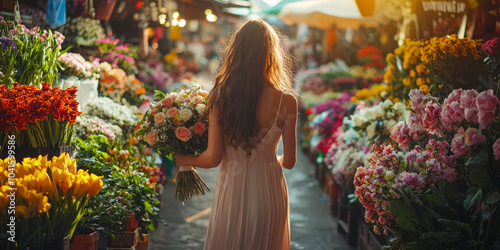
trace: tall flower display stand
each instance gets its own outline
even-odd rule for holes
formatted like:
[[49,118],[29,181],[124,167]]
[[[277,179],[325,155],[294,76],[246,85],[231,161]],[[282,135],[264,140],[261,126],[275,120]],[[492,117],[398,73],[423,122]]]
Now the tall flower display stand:
[[98,95],[98,85],[99,81],[95,79],[85,79],[77,81],[78,86],[77,99],[79,103],[79,108],[78,106],[79,111],[82,111],[86,104],[92,101],[93,100],[97,99]]

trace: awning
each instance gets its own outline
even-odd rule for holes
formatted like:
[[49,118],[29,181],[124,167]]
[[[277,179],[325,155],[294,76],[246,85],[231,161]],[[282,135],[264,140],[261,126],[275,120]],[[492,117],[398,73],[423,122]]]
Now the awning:
[[361,25],[370,26],[377,26],[377,24],[373,18],[369,17],[364,17],[361,13],[355,0],[311,0],[309,1],[300,1],[287,4],[283,7],[278,16],[287,24],[291,25],[304,23],[311,27],[322,29],[330,29],[334,25],[338,28],[345,28],[350,27],[356,29]]

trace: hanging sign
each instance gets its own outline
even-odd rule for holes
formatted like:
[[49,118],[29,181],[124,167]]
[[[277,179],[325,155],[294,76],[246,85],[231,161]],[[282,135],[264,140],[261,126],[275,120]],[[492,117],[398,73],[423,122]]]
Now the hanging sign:
[[457,34],[461,25],[465,14],[468,8],[467,0],[415,0],[415,10],[417,17],[418,34],[420,39],[428,39],[432,37],[439,37],[452,34]]

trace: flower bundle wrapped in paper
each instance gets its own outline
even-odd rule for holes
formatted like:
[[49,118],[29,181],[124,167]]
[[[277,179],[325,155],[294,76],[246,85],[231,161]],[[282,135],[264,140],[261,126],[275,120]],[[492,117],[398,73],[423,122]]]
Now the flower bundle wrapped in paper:
[[[172,154],[179,153],[190,155],[197,155],[206,150],[208,142],[208,116],[205,111],[206,107],[206,98],[207,92],[203,91],[198,83],[192,83],[191,88],[182,90],[177,92],[175,90],[168,94],[165,94],[157,90],[155,96],[160,100],[156,105],[152,105],[145,115],[140,128],[137,132],[140,141],[144,142],[148,146],[171,158]],[[190,199],[195,195],[204,195],[206,191],[211,191],[199,176],[194,168],[190,166],[181,166],[175,178],[176,188],[176,198],[182,202]]]

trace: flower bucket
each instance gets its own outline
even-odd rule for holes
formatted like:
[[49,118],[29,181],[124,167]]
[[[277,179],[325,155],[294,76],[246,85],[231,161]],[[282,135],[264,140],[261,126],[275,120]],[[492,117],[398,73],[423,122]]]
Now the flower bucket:
[[138,241],[139,236],[138,231],[139,233],[139,229],[138,228],[131,232],[123,232],[115,233],[115,239],[110,241],[110,247],[130,248],[136,246]]
[[143,240],[142,240],[139,238],[137,245],[137,250],[147,250],[148,246],[149,238],[149,234],[142,234],[143,238]]
[[97,3],[96,4],[96,13],[95,18],[98,19],[105,21],[108,21],[110,18],[116,4],[116,0],[103,0]]
[[70,245],[70,250],[97,250],[98,248],[99,233],[98,232],[94,232],[88,235],[75,235],[73,241]]
[[[68,153],[71,157],[72,153],[72,146],[60,146],[62,147],[52,148],[17,148],[15,152],[16,163],[17,162],[22,162],[23,159],[28,157],[35,158],[39,156],[40,155],[44,156],[47,155],[50,159],[55,156],[59,156],[63,153]],[[0,159],[4,159],[8,157],[7,151],[5,151],[0,154]]]

